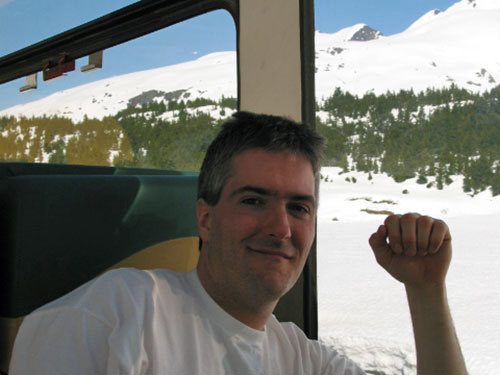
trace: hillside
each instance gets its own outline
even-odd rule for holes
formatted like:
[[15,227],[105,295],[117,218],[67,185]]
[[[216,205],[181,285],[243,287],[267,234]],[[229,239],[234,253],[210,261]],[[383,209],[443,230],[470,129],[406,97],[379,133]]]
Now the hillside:
[[448,87],[453,84],[459,87],[476,92],[490,89],[500,83],[500,50],[494,47],[500,42],[500,2],[493,0],[462,0],[443,12],[433,10],[423,16],[402,33],[385,37],[381,36],[366,42],[352,41],[351,36],[356,29],[350,28],[332,34],[316,33],[316,93],[318,99],[327,97],[338,87],[353,94],[362,95],[368,92],[378,94],[412,88],[417,92],[430,88]]
[[[500,44],[500,2],[493,0],[462,0],[443,12],[433,10],[414,22],[409,28],[400,34],[385,36],[361,23],[332,34],[316,32],[316,96],[320,102],[339,88],[357,96],[370,92],[378,94],[412,88],[416,93],[428,89],[455,86],[475,92],[483,92],[500,84],[500,49],[495,47]],[[112,116],[129,105],[132,98],[153,90],[169,93],[183,90],[185,97],[190,99],[203,98],[217,100],[223,96],[236,97],[236,52],[219,52],[185,63],[113,77],[62,91],[40,100],[0,111],[0,116],[65,116],[77,122],[85,117],[101,119],[106,116]]]

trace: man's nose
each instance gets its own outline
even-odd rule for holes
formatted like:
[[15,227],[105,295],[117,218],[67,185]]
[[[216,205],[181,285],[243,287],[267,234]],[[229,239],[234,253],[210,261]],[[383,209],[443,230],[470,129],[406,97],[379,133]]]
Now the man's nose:
[[273,237],[278,240],[286,239],[291,237],[291,230],[288,212],[285,204],[278,204],[271,208],[267,219],[265,225],[265,229],[268,235]]

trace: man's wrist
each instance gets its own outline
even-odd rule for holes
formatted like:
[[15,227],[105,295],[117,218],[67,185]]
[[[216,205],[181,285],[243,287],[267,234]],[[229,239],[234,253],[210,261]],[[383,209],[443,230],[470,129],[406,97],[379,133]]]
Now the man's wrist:
[[414,285],[408,283],[404,284],[407,294],[411,294],[412,296],[419,297],[446,298],[446,285],[444,281],[437,283],[431,283],[420,285]]
[[439,311],[448,310],[447,293],[445,283],[441,283],[437,284],[429,284],[418,286],[404,284],[409,304],[410,310],[414,313],[427,313],[431,311],[435,314]]

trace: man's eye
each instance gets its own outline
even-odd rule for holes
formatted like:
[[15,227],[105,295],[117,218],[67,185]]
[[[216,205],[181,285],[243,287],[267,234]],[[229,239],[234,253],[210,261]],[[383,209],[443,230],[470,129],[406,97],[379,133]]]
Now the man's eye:
[[248,205],[261,205],[264,203],[262,199],[252,197],[250,198],[246,198],[242,199],[241,203]]
[[309,207],[305,205],[299,204],[293,204],[289,206],[289,209],[294,212],[302,214],[307,214],[311,211]]

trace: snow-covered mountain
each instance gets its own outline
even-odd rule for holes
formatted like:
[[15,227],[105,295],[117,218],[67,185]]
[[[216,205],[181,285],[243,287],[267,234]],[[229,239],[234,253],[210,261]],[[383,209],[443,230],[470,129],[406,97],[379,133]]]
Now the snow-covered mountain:
[[[320,100],[331,95],[337,86],[358,96],[371,91],[377,94],[404,89],[424,90],[429,87],[446,87],[452,84],[474,91],[485,91],[500,84],[500,20],[500,0],[462,0],[444,11],[432,10],[420,18],[401,34],[386,36],[364,24],[355,25],[332,34],[316,32],[316,97]],[[236,96],[236,52],[221,52],[211,54],[190,62],[110,78],[62,91],[37,101],[0,111],[0,116],[11,115],[22,115],[27,117],[45,115],[60,115],[80,122],[84,116],[99,118],[114,114],[127,107],[130,99],[153,90],[160,92],[157,100],[163,100],[164,94],[184,89],[183,97],[191,99],[199,97],[217,99],[223,96]]]
[[369,91],[379,94],[388,90],[395,91],[412,88],[416,91],[424,90],[428,87],[439,88],[453,84],[474,91],[487,90],[500,84],[500,51],[497,47],[500,43],[500,0],[462,0],[443,12],[432,10],[423,16],[402,33],[386,37],[382,36],[376,39],[365,42],[351,41],[349,37],[360,25],[331,34],[316,33],[316,65],[317,69],[316,80],[317,99],[327,97],[337,86],[354,94],[361,95]]
[[199,97],[218,99],[223,96],[228,97],[236,97],[236,52],[220,52],[211,54],[190,62],[113,77],[58,92],[47,97],[30,103],[15,106],[0,112],[0,116],[21,115],[28,117],[45,115],[50,116],[54,115],[68,117],[75,121],[82,121],[85,115],[90,118],[101,119],[106,116],[113,115],[127,107],[130,100],[148,92],[157,91],[159,100],[163,98],[166,93],[176,93],[182,90],[182,98],[191,100]]

